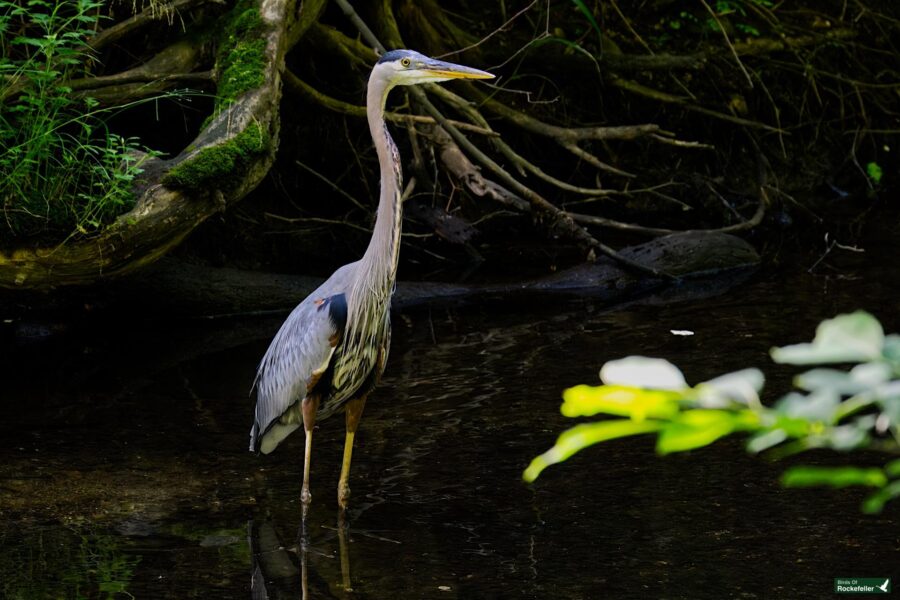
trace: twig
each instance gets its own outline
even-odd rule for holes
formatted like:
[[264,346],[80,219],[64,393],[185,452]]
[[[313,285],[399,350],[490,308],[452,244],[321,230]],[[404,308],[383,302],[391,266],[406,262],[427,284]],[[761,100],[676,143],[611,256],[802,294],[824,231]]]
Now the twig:
[[[536,165],[526,159],[513,150],[505,141],[498,137],[491,140],[492,144],[517,167],[520,173],[524,176],[526,171],[531,173],[543,180],[563,190],[586,195],[601,195],[607,191],[597,188],[585,188],[568,184],[546,173]],[[489,129],[490,125],[478,111],[472,107],[470,103],[463,98],[446,89],[439,86],[428,86],[428,90],[438,95],[456,107],[471,119],[483,127]]]
[[562,144],[562,147],[572,153],[572,154],[599,169],[629,178],[635,178],[636,175],[619,169],[600,161],[597,157],[581,148],[575,142]]
[[401,196],[401,203],[405,202],[409,199],[413,192],[416,186],[417,182],[415,176],[409,178],[409,180]]
[[[284,81],[290,89],[300,95],[304,96],[330,110],[351,116],[361,118],[366,118],[366,108],[333,98],[317,90],[299,78],[289,70],[285,70],[283,77]],[[435,125],[435,121],[432,117],[420,115],[411,115],[389,111],[385,113],[385,119],[401,124],[411,122]],[[499,136],[499,133],[468,123],[457,121],[452,122],[461,129],[484,136]]]
[[495,35],[503,31],[513,22],[536,5],[539,0],[534,0],[523,8],[497,28],[476,42],[461,49],[449,52],[437,57],[438,58],[444,58],[451,55],[457,55],[475,48],[479,46]]
[[851,160],[854,165],[860,172],[870,191],[874,191],[874,186],[866,170],[862,167],[857,158],[856,149],[859,139],[859,131],[858,128],[850,147],[850,152]]
[[632,26],[630,21],[623,13],[620,9],[616,1],[617,0],[611,0],[611,4],[613,8],[627,28],[638,42],[645,48],[650,55],[654,54],[652,49],[643,39]]
[[661,134],[653,133],[649,136],[661,143],[684,148],[691,148],[715,150],[715,146],[701,142],[693,141],[680,140],[668,137]]
[[645,86],[634,81],[618,77],[609,73],[611,82],[617,87],[626,91],[661,102],[675,104],[682,106],[686,109],[721,120],[731,122],[746,127],[759,129],[789,135],[789,132],[767,124],[719,112],[689,103],[683,98]]
[[298,160],[295,160],[295,164],[318,178],[338,193],[348,199],[349,201],[360,209],[368,213],[370,211],[366,207],[351,195],[324,175]]
[[740,214],[715,188],[708,180],[706,183],[707,188],[719,199],[724,206],[732,215],[740,220],[743,220],[743,218]]
[[[633,189],[626,188],[624,189],[600,189],[598,193],[590,197],[565,202],[561,203],[564,208],[573,205],[577,205],[595,202],[608,199],[615,196],[635,196],[638,194],[646,194],[656,196],[671,202],[673,199],[659,193],[658,190],[667,187],[680,185],[673,181],[670,181],[651,186]],[[681,210],[690,210],[693,208],[677,200],[675,203]]]
[[173,82],[196,81],[212,81],[214,77],[213,71],[201,71],[201,72],[162,74],[152,73],[130,73],[126,76],[122,74],[84,78],[66,81],[64,85],[74,91],[90,90],[113,86],[140,83],[148,83],[152,84]]
[[717,14],[708,4],[705,0],[700,0],[703,5],[715,21],[720,31],[738,66],[745,77],[751,90],[754,86],[751,76],[741,61],[724,27],[719,19]]
[[[286,217],[272,213],[266,212],[263,214],[268,218],[288,223],[302,223],[306,222],[327,224],[332,225],[342,225],[367,233],[371,233],[371,229],[361,226],[351,222],[333,219],[329,219],[316,217]],[[294,233],[293,232],[280,231],[276,232],[267,232],[273,234]]]
[[[675,233],[679,230],[649,227],[626,223],[591,215],[567,212],[566,214],[577,222],[613,228],[624,231],[639,233],[656,236]],[[734,225],[711,229],[695,229],[683,230],[687,232],[731,233],[751,229],[759,225],[762,221],[768,201],[764,188],[760,186],[759,190],[760,198],[757,208],[751,219]]]
[[528,131],[556,139],[562,144],[575,141],[590,140],[633,140],[659,131],[660,127],[655,124],[647,124],[620,126],[567,128],[548,124],[499,102],[489,99],[483,94],[476,90],[476,96],[485,108],[504,118]]
[[566,212],[575,222],[611,228],[623,231],[644,234],[654,236],[668,235],[677,232],[677,230],[662,228],[649,227],[628,223],[621,222],[597,216],[570,212]]
[[558,179],[546,173],[536,165],[515,152],[508,144],[501,140],[496,140],[495,145],[505,156],[517,166],[531,173],[546,182],[562,190],[573,193],[591,196],[597,196],[604,195],[617,190],[609,190],[598,188],[587,188],[573,185]]

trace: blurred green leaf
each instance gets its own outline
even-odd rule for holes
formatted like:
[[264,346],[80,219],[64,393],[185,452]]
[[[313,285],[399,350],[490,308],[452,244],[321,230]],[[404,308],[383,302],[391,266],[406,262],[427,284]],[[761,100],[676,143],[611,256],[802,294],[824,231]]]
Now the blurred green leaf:
[[776,428],[758,433],[751,437],[747,445],[748,451],[755,454],[773,447],[788,439],[788,434],[783,428]]
[[835,369],[821,368],[817,368],[797,375],[794,379],[794,385],[802,390],[812,391],[820,389],[830,389],[840,394],[855,394],[866,389],[862,384],[854,380],[848,372]]
[[832,319],[824,321],[818,326],[814,340],[809,344],[798,344],[771,349],[771,355],[774,361],[783,364],[803,364],[849,362],[867,362],[881,357],[885,339],[883,330],[877,319],[862,310],[849,314],[840,315]]
[[860,447],[866,443],[869,439],[867,428],[859,427],[854,424],[849,424],[828,429],[821,435],[822,445],[838,451],[849,451]]
[[636,421],[641,421],[648,417],[653,418],[669,418],[678,413],[678,401],[682,396],[674,392],[613,385],[595,386],[580,385],[564,390],[563,395],[562,414],[568,417],[591,416],[601,413],[619,416],[626,416]]
[[723,375],[697,385],[695,389],[699,403],[706,408],[722,408],[733,402],[744,405],[754,404],[759,402],[758,394],[764,384],[765,379],[764,375],[759,369],[751,368]]
[[882,469],[876,468],[842,467],[830,467],[796,466],[789,469],[784,473],[781,479],[782,483],[785,487],[800,487],[827,486],[838,488],[857,485],[857,486],[880,487],[887,485],[887,479]]
[[890,365],[885,362],[879,361],[859,364],[851,369],[850,374],[853,380],[866,388],[873,388],[887,382],[891,379],[893,373]]
[[896,459],[886,464],[884,468],[885,473],[890,477],[894,478],[896,477],[900,477],[900,459]]
[[900,380],[896,380],[884,385],[875,390],[876,399],[876,403],[887,417],[891,425],[896,426],[900,426]]
[[[789,437],[796,438],[800,438],[809,434],[812,428],[810,423],[807,419],[791,417],[784,414],[774,413],[775,418],[774,423],[770,423],[770,427],[784,430]],[[770,418],[774,415],[766,415]]]
[[883,356],[889,361],[893,363],[895,368],[900,367],[900,335],[896,334],[890,334],[885,337],[885,341],[883,351]]
[[604,364],[600,371],[600,379],[607,385],[631,386],[648,389],[665,390],[683,390],[689,387],[680,370],[671,363],[663,359],[651,358],[640,356],[630,356],[622,359],[610,361]]
[[589,22],[598,35],[598,36],[602,41],[603,33],[592,13],[583,0],[572,0],[573,3]]
[[555,445],[546,452],[533,459],[524,472],[523,477],[526,482],[533,482],[546,467],[565,460],[584,448],[600,442],[628,436],[656,431],[661,427],[661,423],[654,421],[638,421],[619,419],[578,425],[566,431],[560,435]]
[[755,37],[760,37],[760,32],[757,28],[745,23],[738,23],[734,25],[736,29],[742,32]]
[[887,502],[896,498],[900,497],[900,481],[895,481],[869,496],[863,503],[862,509],[864,513],[871,514],[880,513]]
[[657,453],[666,454],[685,451],[705,446],[755,421],[755,416],[749,411],[743,411],[736,413],[722,410],[702,409],[695,409],[682,412],[672,423],[666,425],[660,433],[657,442]]
[[833,422],[836,411],[840,403],[840,397],[837,391],[825,388],[819,388],[807,395],[791,392],[782,397],[775,405],[775,410],[789,417],[828,423]]
[[873,161],[866,164],[866,171],[869,177],[875,184],[879,184],[883,176],[883,171],[879,164]]

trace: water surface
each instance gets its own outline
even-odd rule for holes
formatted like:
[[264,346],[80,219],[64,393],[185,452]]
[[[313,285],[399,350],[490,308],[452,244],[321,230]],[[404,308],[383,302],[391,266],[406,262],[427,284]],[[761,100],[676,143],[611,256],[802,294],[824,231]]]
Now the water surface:
[[[820,319],[864,307],[897,332],[898,266],[868,267],[862,258],[850,265],[833,264],[813,275],[800,268],[773,270],[722,296],[673,303],[645,301],[612,310],[588,299],[543,298],[469,306],[419,308],[394,315],[393,346],[385,378],[366,407],[354,454],[348,531],[341,539],[335,500],[343,437],[343,419],[338,415],[319,424],[314,443],[310,545],[305,564],[309,598],[820,598],[830,595],[834,576],[898,576],[897,503],[877,517],[858,513],[863,491],[782,490],[776,482],[785,465],[746,456],[739,440],[727,440],[700,451],[658,459],[649,438],[627,439],[594,447],[545,472],[533,487],[521,483],[521,470],[571,423],[559,415],[560,391],[570,385],[595,382],[602,362],[630,354],[665,357],[680,365],[692,383],[745,366],[760,366],[769,374],[771,395],[785,391],[793,371],[770,364],[769,346],[809,339]],[[300,558],[296,552],[303,437],[295,434],[272,455],[259,458],[246,451],[252,406],[248,393],[254,369],[281,319],[145,322],[129,321],[71,324],[60,334],[8,323],[3,347],[4,383],[0,408],[0,587],[7,598],[250,598],[252,575],[267,582],[269,597],[300,598]],[[838,462],[846,459],[825,453],[803,456],[805,462]],[[694,331],[694,336],[672,336],[672,329]]]

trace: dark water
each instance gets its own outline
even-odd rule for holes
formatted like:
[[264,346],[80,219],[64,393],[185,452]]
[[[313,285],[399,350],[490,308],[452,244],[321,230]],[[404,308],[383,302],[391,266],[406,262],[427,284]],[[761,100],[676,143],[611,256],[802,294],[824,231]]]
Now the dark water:
[[[420,309],[395,315],[393,345],[386,376],[366,408],[355,451],[348,531],[340,535],[335,498],[344,431],[340,416],[321,422],[314,444],[310,541],[305,567],[309,598],[830,598],[833,578],[843,576],[900,577],[899,502],[877,517],[858,513],[863,491],[782,490],[776,482],[785,465],[746,456],[739,440],[727,440],[701,451],[657,459],[650,438],[624,440],[594,447],[545,472],[533,487],[521,483],[521,471],[571,423],[559,415],[560,390],[575,383],[596,382],[598,367],[606,360],[635,353],[670,358],[694,382],[753,364],[770,374],[770,395],[785,391],[791,372],[767,361],[769,346],[810,339],[819,320],[860,307],[875,313],[890,331],[899,331],[900,267],[868,265],[866,257],[850,256],[848,264],[828,260],[814,276],[793,267],[772,271],[725,295],[670,304],[638,303],[612,311],[589,300],[544,299],[466,307]],[[0,405],[0,588],[4,598],[249,598],[254,567],[273,598],[300,598],[301,559],[293,550],[298,532],[303,438],[296,434],[268,458],[246,453],[251,407],[247,393],[256,364],[280,320],[130,323],[95,324],[50,337],[17,324],[19,335],[2,346],[5,378]],[[803,457],[807,463],[847,460],[824,453]],[[692,337],[673,336],[671,329],[695,331]]]

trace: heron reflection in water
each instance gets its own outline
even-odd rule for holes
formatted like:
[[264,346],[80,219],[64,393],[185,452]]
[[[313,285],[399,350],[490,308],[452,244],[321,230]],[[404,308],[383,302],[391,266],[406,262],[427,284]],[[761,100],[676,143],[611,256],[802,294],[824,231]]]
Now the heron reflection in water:
[[348,480],[354,438],[367,397],[378,382],[386,363],[390,342],[390,304],[395,284],[399,253],[402,216],[401,185],[401,165],[398,151],[388,132],[384,118],[385,101],[390,90],[396,86],[461,79],[484,79],[493,77],[491,73],[430,58],[411,50],[394,50],[384,54],[373,68],[367,86],[367,118],[380,166],[380,197],[373,234],[362,259],[340,268],[292,311],[272,341],[259,366],[255,383],[257,398],[254,421],[250,435],[250,451],[269,454],[291,433],[302,425],[305,431],[304,473],[301,492],[304,520],[310,500],[309,477],[313,430],[316,422],[343,408],[346,416],[346,433],[341,473],[338,486],[338,502],[342,511],[346,508],[350,494]]

